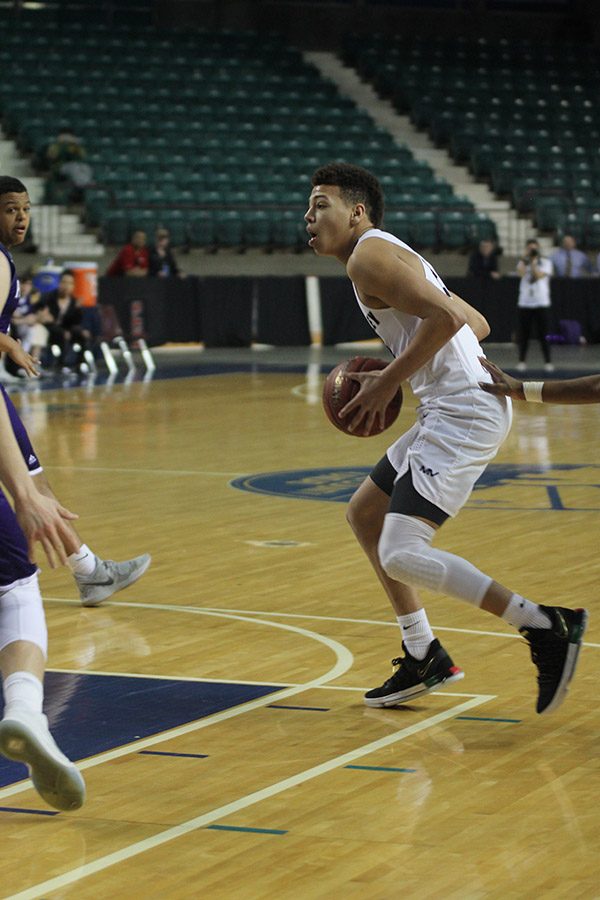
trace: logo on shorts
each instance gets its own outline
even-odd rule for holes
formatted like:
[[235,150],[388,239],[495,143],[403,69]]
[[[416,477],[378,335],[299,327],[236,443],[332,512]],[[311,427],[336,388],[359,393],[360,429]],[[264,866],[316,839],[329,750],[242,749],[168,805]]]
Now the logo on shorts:
[[35,463],[37,462],[37,458],[32,454],[30,454],[29,457],[28,462],[30,465]]
[[420,471],[429,476],[429,477],[433,477],[437,476],[440,472],[435,472],[430,468],[423,465],[420,466]]

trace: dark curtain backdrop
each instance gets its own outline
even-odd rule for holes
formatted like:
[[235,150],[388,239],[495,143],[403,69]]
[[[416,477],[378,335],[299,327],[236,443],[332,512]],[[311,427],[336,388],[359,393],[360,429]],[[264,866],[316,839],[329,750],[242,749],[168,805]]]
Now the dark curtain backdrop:
[[[126,337],[131,340],[143,335],[151,346],[170,342],[204,342],[206,346],[247,346],[254,342],[285,346],[310,344],[303,277],[192,277],[185,279],[119,279],[103,277],[99,279],[99,303],[113,305]],[[518,282],[516,278],[506,277],[501,279],[483,281],[471,278],[446,278],[446,285],[482,312],[491,325],[490,342],[503,343],[512,341],[515,328]],[[344,277],[320,278],[323,343],[329,345],[372,338],[373,332],[362,315],[355,300],[350,282]],[[587,341],[600,343],[600,278],[575,279],[554,278],[551,287],[551,332],[558,333],[560,319],[578,320]]]

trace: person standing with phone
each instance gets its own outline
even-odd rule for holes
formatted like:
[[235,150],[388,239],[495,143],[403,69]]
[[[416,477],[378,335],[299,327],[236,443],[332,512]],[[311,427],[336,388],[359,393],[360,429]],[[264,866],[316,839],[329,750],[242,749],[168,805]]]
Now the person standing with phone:
[[517,264],[517,273],[520,277],[518,304],[518,342],[519,360],[517,368],[520,372],[527,369],[526,360],[529,342],[533,329],[536,331],[544,359],[544,370],[548,372],[555,370],[551,360],[550,349],[546,337],[548,330],[548,311],[551,305],[550,290],[550,278],[553,272],[552,262],[541,255],[539,244],[534,238],[527,241],[524,254]]

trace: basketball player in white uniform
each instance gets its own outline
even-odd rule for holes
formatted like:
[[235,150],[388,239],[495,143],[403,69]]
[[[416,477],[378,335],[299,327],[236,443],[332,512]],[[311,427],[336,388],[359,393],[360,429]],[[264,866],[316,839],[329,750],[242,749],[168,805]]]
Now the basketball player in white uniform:
[[415,425],[392,445],[354,495],[348,508],[348,520],[391,600],[402,634],[404,657],[393,660],[394,674],[380,687],[366,692],[365,703],[376,707],[397,705],[464,677],[433,634],[416,589],[421,588],[451,594],[506,620],[526,637],[539,673],[537,713],[551,712],[561,704],[573,674],[587,619],[586,611],[538,605],[504,587],[460,557],[431,547],[436,531],[449,516],[455,516],[467,500],[477,479],[495,456],[511,425],[510,400],[482,392],[479,383],[492,380],[477,358],[483,354],[478,342],[490,332],[486,320],[463,300],[450,293],[429,263],[396,237],[379,229],[383,213],[383,196],[377,179],[361,167],[334,162],[315,171],[306,219],[310,245],[318,255],[333,256],[345,265],[362,312],[395,358],[384,370],[352,375],[360,384],[359,392],[339,413],[351,420],[350,429],[358,434],[369,429],[375,419],[380,419],[402,381],[408,381],[420,402]]

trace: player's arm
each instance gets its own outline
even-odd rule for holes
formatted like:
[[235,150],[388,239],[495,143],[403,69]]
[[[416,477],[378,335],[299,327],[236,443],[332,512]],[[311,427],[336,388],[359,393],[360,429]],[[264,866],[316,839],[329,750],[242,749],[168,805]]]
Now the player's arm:
[[360,389],[353,399],[340,410],[340,416],[352,415],[351,431],[369,430],[375,421],[383,423],[386,409],[402,382],[408,379],[431,359],[467,322],[466,311],[448,295],[438,289],[389,250],[389,242],[369,240],[356,249],[347,265],[347,271],[362,297],[367,298],[377,307],[391,307],[422,319],[422,323],[403,352],[383,370],[369,373],[353,373],[351,377],[361,383]]
[[10,289],[11,279],[10,267],[7,259],[4,254],[0,254],[0,314],[3,312],[7,302]]
[[482,340],[489,335],[491,330],[488,321],[483,315],[455,293],[450,293],[453,299],[460,307],[467,320],[467,323],[474,333],[478,340]]
[[[18,367],[22,368],[31,376],[35,376],[39,375],[33,359],[22,347],[19,342],[7,335],[0,333],[0,352],[6,352],[13,360]],[[2,254],[0,257],[0,298],[3,298],[0,312],[3,310],[7,302],[10,289],[11,279],[10,267],[7,258]]]
[[531,277],[536,281],[541,280],[544,278],[548,278],[550,273],[543,268],[540,261],[536,258],[532,258],[530,263],[531,273]]
[[422,323],[404,351],[383,371],[381,378],[394,382],[394,392],[401,382],[409,378],[424,365],[468,322],[466,310],[449,296],[438,289],[390,250],[389,242],[370,240],[359,246],[348,262],[348,273],[362,296],[372,299],[384,306],[421,318]]
[[40,542],[51,566],[55,567],[56,559],[65,565],[69,554],[77,552],[80,543],[66,521],[78,518],[52,498],[42,495],[37,489],[27,469],[13,432],[6,405],[0,397],[0,479],[13,498],[16,517],[28,541],[29,559],[35,563],[34,544]]
[[538,402],[564,404],[575,404],[600,403],[600,375],[594,375],[560,381],[528,382],[523,382],[508,375],[488,360],[481,357],[480,362],[493,378],[493,383],[479,383],[483,390],[491,394],[510,397],[517,400],[528,400],[532,402]]

